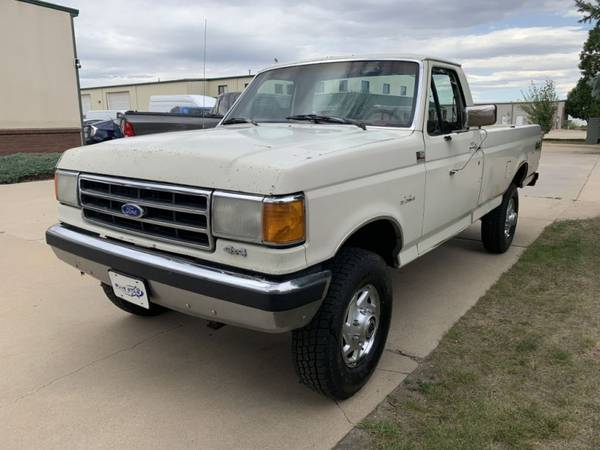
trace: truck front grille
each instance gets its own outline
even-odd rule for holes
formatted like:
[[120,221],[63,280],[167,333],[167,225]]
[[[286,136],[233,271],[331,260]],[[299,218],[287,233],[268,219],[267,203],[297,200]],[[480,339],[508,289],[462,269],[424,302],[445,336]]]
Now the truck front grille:
[[[210,230],[210,209],[211,191],[165,184],[91,175],[79,175],[79,195],[84,219],[91,223],[166,242],[209,250],[213,250],[213,240]],[[124,214],[122,207],[128,203],[139,207],[140,216]]]

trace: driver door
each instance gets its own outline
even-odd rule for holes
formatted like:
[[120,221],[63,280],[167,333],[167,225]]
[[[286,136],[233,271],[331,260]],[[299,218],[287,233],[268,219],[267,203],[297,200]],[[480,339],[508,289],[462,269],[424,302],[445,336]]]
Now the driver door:
[[426,155],[426,182],[425,205],[422,235],[423,239],[419,245],[419,253],[423,253],[438,245],[467,227],[471,222],[471,212],[476,208],[480,192],[483,172],[482,152],[473,153],[477,149],[479,134],[466,128],[466,104],[458,73],[450,66],[433,66],[428,97],[428,109],[427,128],[424,133]]

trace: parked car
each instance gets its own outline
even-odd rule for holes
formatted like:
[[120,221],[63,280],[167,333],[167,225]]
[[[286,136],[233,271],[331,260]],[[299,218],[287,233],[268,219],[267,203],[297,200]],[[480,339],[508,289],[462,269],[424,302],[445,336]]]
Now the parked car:
[[213,97],[201,95],[154,95],[150,97],[148,109],[149,112],[169,112],[176,107],[188,107],[211,108],[215,105],[216,99]]
[[[176,133],[105,142],[92,149],[83,147],[67,151],[58,164],[56,183],[60,223],[47,230],[46,240],[60,259],[99,280],[108,299],[119,308],[134,315],[153,316],[170,309],[212,321],[272,333],[292,332],[292,351],[298,379],[307,386],[336,400],[350,397],[367,382],[382,355],[390,326],[393,298],[390,268],[400,268],[429,252],[480,219],[483,245],[491,253],[505,253],[515,237],[519,212],[519,189],[536,183],[541,147],[540,126],[496,127],[496,106],[475,106],[461,65],[438,58],[369,56],[311,61],[274,67],[260,72],[217,128],[203,132]],[[399,298],[411,295],[400,287]]]
[[92,120],[86,122],[83,129],[85,144],[89,145],[123,137],[123,135],[119,125],[112,120]]
[[180,131],[213,128],[220,122],[224,115],[241,93],[233,92],[219,95],[209,111],[202,107],[181,105],[174,106],[168,113],[164,112],[139,112],[129,111],[122,115],[120,123],[121,129],[124,136],[129,137],[175,131]]

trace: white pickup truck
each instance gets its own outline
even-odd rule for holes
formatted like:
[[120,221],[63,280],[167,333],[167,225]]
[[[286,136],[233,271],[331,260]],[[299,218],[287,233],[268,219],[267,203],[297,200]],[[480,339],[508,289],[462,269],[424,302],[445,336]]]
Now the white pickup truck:
[[132,315],[152,316],[170,309],[209,320],[272,333],[293,332],[292,348],[299,381],[336,400],[350,397],[368,381],[382,353],[390,325],[393,298],[390,268],[402,267],[481,219],[483,246],[492,253],[503,253],[512,244],[519,210],[518,189],[536,183],[542,136],[538,126],[496,127],[496,106],[475,106],[460,65],[433,57],[370,56],[325,59],[278,66],[259,72],[217,128],[123,139],[66,151],[57,166],[56,185],[60,223],[47,230],[47,241],[60,259],[99,280],[109,300]]

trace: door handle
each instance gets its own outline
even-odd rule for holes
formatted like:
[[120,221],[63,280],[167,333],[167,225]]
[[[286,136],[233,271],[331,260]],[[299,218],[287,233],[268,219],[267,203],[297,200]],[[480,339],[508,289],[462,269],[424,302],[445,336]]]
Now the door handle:
[[448,142],[452,141],[452,136],[450,135],[446,135],[445,137],[444,135],[444,139],[447,143]]
[[473,142],[469,146],[469,150],[473,152],[478,150],[479,148],[478,144],[477,144]]

